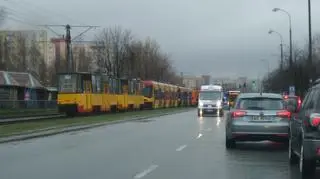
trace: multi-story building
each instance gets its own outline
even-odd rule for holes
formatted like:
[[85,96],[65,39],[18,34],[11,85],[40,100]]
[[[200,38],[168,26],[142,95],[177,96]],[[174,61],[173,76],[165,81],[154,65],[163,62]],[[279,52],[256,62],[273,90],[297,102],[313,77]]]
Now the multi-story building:
[[183,85],[188,88],[199,88],[202,84],[203,86],[204,81],[202,77],[185,75],[184,77],[183,75]]
[[238,88],[237,84],[237,80],[235,79],[230,78],[226,77],[221,77],[219,78],[213,78],[212,80],[212,84],[215,84],[222,85],[224,89],[229,90],[237,90]]
[[241,86],[241,87],[248,82],[248,81],[247,77],[239,77],[237,80],[237,86]]
[[92,65],[94,52],[93,51],[93,45],[89,44],[81,43],[79,44],[73,44],[72,46],[73,62],[74,60],[75,69],[78,71],[89,71],[89,69],[91,66]]
[[211,76],[209,75],[202,75],[203,81],[203,85],[209,85],[210,84]]
[[56,68],[56,72],[61,72],[66,71],[66,65],[67,67],[66,58],[66,46],[65,39],[63,38],[51,38],[51,41],[53,45],[54,50],[53,51],[54,63]]
[[54,63],[55,59],[55,48],[54,44],[50,42],[49,44],[48,42],[47,53],[47,57],[45,58],[46,60],[47,65],[52,65]]

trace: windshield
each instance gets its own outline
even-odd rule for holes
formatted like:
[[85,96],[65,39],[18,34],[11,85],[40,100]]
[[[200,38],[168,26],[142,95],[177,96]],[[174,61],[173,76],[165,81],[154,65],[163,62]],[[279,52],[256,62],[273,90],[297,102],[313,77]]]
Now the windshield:
[[60,93],[73,93],[77,91],[77,75],[73,74],[69,75],[70,74],[62,74],[64,75],[59,75],[59,88],[58,88]]
[[200,100],[220,100],[222,97],[222,92],[216,91],[203,91],[205,92],[200,92],[199,97]]
[[152,96],[152,87],[148,86],[149,87],[144,87],[142,91],[144,97],[146,97],[151,98]]
[[284,104],[282,99],[274,98],[243,98],[239,100],[237,104],[237,109],[252,110],[279,110],[284,109]]

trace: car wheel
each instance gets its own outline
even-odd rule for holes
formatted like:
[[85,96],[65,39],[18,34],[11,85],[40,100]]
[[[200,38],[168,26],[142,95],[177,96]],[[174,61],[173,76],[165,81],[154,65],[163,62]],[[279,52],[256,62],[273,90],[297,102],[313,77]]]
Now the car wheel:
[[234,139],[228,139],[226,136],[226,139],[225,144],[227,149],[232,149],[236,147],[236,143]]
[[290,138],[288,144],[288,146],[289,160],[290,164],[297,164],[299,160],[298,156],[294,154],[296,153],[293,152],[292,146],[292,142]]
[[300,153],[299,170],[300,169],[301,178],[305,178],[307,177],[314,176],[315,174],[316,168],[316,164],[315,160],[308,160],[304,158],[304,147],[302,142],[301,146]]

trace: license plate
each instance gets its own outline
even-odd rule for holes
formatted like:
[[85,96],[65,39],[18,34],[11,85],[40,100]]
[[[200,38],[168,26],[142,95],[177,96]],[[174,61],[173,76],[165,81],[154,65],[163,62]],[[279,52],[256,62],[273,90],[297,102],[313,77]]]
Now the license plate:
[[252,119],[256,121],[263,120],[264,120],[264,117],[262,116],[253,116]]
[[210,109],[206,110],[209,112],[213,112],[214,111]]

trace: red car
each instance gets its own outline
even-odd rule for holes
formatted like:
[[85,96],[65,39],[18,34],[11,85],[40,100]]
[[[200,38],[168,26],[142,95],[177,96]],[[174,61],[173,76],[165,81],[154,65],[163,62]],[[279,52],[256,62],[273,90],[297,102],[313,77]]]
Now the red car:
[[291,104],[297,107],[297,111],[299,111],[301,107],[302,102],[300,96],[284,95],[284,98],[285,102],[290,103],[288,102],[293,103]]

